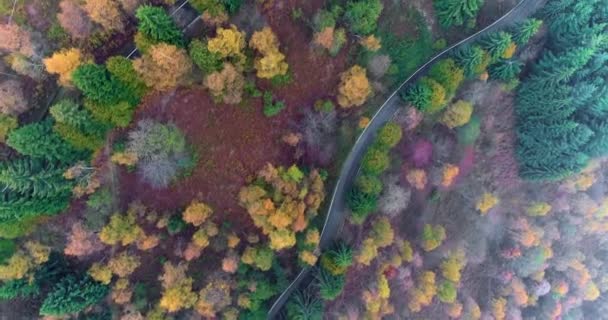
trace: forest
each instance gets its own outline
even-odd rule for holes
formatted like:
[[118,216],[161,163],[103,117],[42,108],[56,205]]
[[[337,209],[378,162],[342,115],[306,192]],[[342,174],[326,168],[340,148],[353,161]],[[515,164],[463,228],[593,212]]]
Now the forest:
[[170,320],[189,319],[381,319],[550,320],[608,319],[608,193],[608,87],[608,0],[84,0],[0,0],[0,319]]

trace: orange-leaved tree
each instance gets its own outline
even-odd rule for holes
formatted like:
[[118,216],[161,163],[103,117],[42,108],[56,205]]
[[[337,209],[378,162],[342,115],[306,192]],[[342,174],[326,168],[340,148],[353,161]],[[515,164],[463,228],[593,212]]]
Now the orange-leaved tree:
[[186,51],[173,45],[160,43],[149,48],[144,56],[134,61],[133,66],[140,75],[147,86],[160,91],[169,90],[181,85],[185,85],[189,82],[189,78],[193,65]]
[[349,108],[355,106],[359,106],[363,105],[372,92],[371,86],[367,77],[365,68],[355,65],[348,70],[341,74],[341,82],[339,86],[337,99],[339,104],[343,108]]

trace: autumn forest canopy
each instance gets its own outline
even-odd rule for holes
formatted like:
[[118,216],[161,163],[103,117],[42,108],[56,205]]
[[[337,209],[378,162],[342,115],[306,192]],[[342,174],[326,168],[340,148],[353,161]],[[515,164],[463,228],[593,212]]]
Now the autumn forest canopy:
[[[262,0],[82,0],[0,0],[0,319],[117,319],[124,320],[229,319],[465,319],[469,320],[608,319],[608,176],[608,90],[605,83],[608,67],[608,0],[490,0],[320,0],[298,1]],[[473,34],[473,39],[438,56],[430,66],[415,74],[418,68],[448,47]]]

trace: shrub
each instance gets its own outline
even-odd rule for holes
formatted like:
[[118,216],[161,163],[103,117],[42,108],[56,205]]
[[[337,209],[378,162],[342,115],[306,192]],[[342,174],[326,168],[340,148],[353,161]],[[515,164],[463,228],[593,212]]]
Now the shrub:
[[446,239],[446,235],[444,227],[439,225],[435,225],[425,224],[423,231],[422,238],[422,245],[423,249],[427,252],[434,250],[440,246],[442,242]]
[[357,65],[356,65],[341,74],[341,82],[338,91],[339,91],[337,99],[339,105],[344,108],[349,108],[355,106],[361,106],[365,102],[372,92],[371,87],[367,78],[365,69]]
[[382,3],[378,0],[362,0],[360,1],[352,1],[347,4],[345,15],[346,20],[349,25],[352,32],[363,35],[367,35],[374,32],[377,27],[377,21],[383,8]]
[[362,169],[364,173],[371,175],[379,175],[385,171],[389,167],[390,163],[390,157],[386,151],[376,147],[371,147],[365,154],[362,161]]
[[274,99],[272,93],[268,91],[264,92],[263,97],[264,107],[263,112],[266,117],[272,117],[278,115],[285,107],[285,103],[282,101],[274,101]]
[[441,117],[441,122],[451,129],[462,126],[469,122],[470,119],[473,112],[473,106],[471,102],[460,100],[448,107]]
[[177,215],[173,215],[169,220],[167,226],[167,230],[170,235],[175,235],[181,232],[186,227],[186,223]]
[[380,129],[377,136],[374,144],[384,149],[390,149],[394,147],[398,144],[401,139],[403,134],[402,129],[400,125],[394,122],[389,122]]
[[344,287],[345,281],[344,276],[342,275],[335,276],[329,273],[322,268],[318,268],[315,276],[319,290],[320,297],[326,301],[331,301],[337,298],[342,292]]
[[162,7],[156,7],[147,5],[143,5],[138,8],[135,15],[138,20],[138,31],[145,35],[149,39],[156,43],[164,42],[173,45],[179,46],[183,43],[182,34],[181,32],[172,19]]
[[190,43],[189,48],[189,54],[194,64],[206,74],[210,74],[217,71],[221,71],[223,64],[220,55],[212,52],[208,50],[207,44],[197,39],[195,39]]
[[40,314],[46,316],[60,316],[81,311],[90,306],[95,304],[107,295],[109,289],[105,285],[92,281],[89,277],[85,277],[78,279],[72,276],[67,276],[54,286],[52,290],[44,300],[40,309]]
[[173,125],[166,125],[147,119],[139,121],[136,129],[129,133],[129,140],[127,144],[127,151],[136,154],[138,158],[138,168],[140,177],[151,185],[156,188],[166,187],[182,173],[189,168],[193,166],[195,160],[187,145],[185,138],[181,131]]

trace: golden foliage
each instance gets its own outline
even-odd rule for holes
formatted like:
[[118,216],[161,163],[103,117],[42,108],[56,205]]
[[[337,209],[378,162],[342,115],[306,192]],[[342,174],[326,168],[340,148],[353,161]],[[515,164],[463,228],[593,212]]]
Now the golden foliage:
[[122,278],[118,279],[112,288],[111,295],[112,300],[116,303],[120,305],[126,304],[130,302],[133,294],[133,291],[131,287],[128,279]]
[[380,39],[374,36],[374,35],[370,35],[368,36],[360,39],[359,42],[363,47],[372,52],[376,52],[377,51],[381,48],[381,44]]
[[304,250],[299,253],[299,259],[305,263],[311,266],[314,266],[316,263],[318,259],[318,258],[313,252],[306,250]]
[[91,266],[88,271],[88,274],[95,280],[103,284],[107,285],[111,282],[112,278],[112,270],[106,265],[101,264],[101,263],[96,262],[91,265]]
[[119,5],[115,0],[86,0],[84,8],[85,10],[93,21],[101,25],[106,31],[118,31],[124,28],[123,16],[120,10]]
[[32,260],[22,251],[18,251],[12,255],[5,264],[0,265],[0,280],[10,280],[21,279],[25,277],[34,266]]
[[473,112],[473,107],[472,103],[464,100],[460,100],[448,107],[441,117],[441,122],[451,129],[462,126],[469,122],[470,119]]
[[199,201],[193,200],[183,213],[182,216],[184,221],[193,225],[197,227],[201,225],[212,215],[213,211],[211,207],[204,203]]
[[215,279],[207,284],[199,293],[199,298],[195,308],[198,313],[204,317],[209,318],[215,318],[216,314],[220,312],[231,304],[230,285],[227,281]]
[[307,230],[305,239],[305,243],[309,245],[316,246],[319,244],[320,238],[320,234],[318,229],[316,228],[312,228]]
[[426,187],[427,181],[427,177],[426,172],[422,169],[410,169],[406,175],[406,179],[411,186],[418,190],[422,190]]
[[360,66],[356,65],[341,74],[341,82],[338,91],[337,101],[340,106],[344,108],[349,108],[355,106],[359,106],[363,105],[372,92],[370,84],[366,74],[366,70]]
[[505,59],[511,59],[515,53],[517,49],[517,46],[512,40],[509,45],[505,50],[502,55],[502,58]]
[[240,242],[241,241],[239,237],[234,233],[230,233],[227,237],[227,244],[229,248],[236,248]]
[[413,254],[413,249],[410,242],[406,240],[400,240],[397,242],[397,246],[399,249],[401,259],[406,262],[412,262],[414,257]]
[[192,291],[193,278],[186,276],[187,265],[181,263],[176,266],[167,261],[164,265],[164,272],[160,279],[164,290],[163,291],[159,304],[161,308],[169,312],[175,312],[183,309],[192,307],[196,303],[197,299],[196,293]]
[[534,217],[539,216],[545,216],[549,213],[552,208],[548,203],[544,202],[534,202],[533,204],[529,206],[526,210],[527,215]]
[[377,257],[378,253],[378,248],[372,238],[368,238],[363,241],[361,248],[355,257],[357,263],[369,266],[373,260]]
[[99,235],[100,240],[104,243],[110,245],[122,244],[124,246],[128,245],[135,242],[145,236],[142,228],[137,225],[135,213],[131,211],[126,214],[115,213],[111,216],[110,221],[106,226],[104,226]]
[[361,116],[358,122],[358,128],[360,129],[364,129],[368,126],[370,122],[370,118],[365,116]]
[[138,249],[144,251],[150,250],[158,245],[160,241],[159,237],[155,235],[146,235],[139,239],[136,244]]
[[116,152],[111,156],[111,160],[112,162],[120,165],[131,166],[135,165],[138,161],[138,155],[134,153],[130,152]]
[[446,279],[456,284],[460,282],[462,269],[465,267],[466,262],[464,252],[460,251],[459,252],[452,254],[445,260],[441,263],[440,267],[442,272],[442,276]]
[[499,202],[499,199],[492,194],[487,192],[482,195],[482,197],[477,201],[476,205],[476,209],[483,215],[488,214],[489,210],[496,206]]
[[394,237],[394,232],[391,226],[390,220],[386,217],[381,217],[375,221],[372,226],[371,238],[373,239],[375,245],[379,248],[389,246],[393,243]]
[[267,191],[256,185],[251,185],[241,188],[238,196],[240,205],[246,208],[255,225],[262,230],[263,234],[268,235],[270,239],[270,247],[276,250],[292,247],[296,242],[295,233],[305,230],[309,220],[316,216],[319,207],[325,195],[323,182],[317,170],[312,170],[307,177],[295,165],[288,169],[283,167],[277,168],[269,164],[257,173],[259,178],[264,180],[272,190]]
[[216,33],[216,37],[209,39],[207,43],[208,49],[211,52],[219,54],[222,58],[234,57],[238,59],[238,61],[244,62],[245,58],[244,54],[242,52],[245,46],[245,33],[238,30],[235,25],[230,25],[230,28],[217,28]]
[[451,164],[445,164],[443,168],[441,185],[444,187],[448,187],[452,185],[453,184],[456,177],[458,176],[459,172],[459,167],[455,165]]
[[600,292],[597,286],[594,282],[590,281],[586,287],[584,289],[584,294],[583,299],[586,301],[595,301],[600,296]]
[[237,104],[241,102],[245,80],[244,76],[230,63],[225,63],[223,69],[212,73],[207,76],[204,81],[204,85],[209,89],[212,96],[217,100],[222,101],[227,104]]
[[169,90],[181,85],[187,84],[189,80],[189,76],[192,70],[193,65],[186,51],[173,45],[163,43],[159,43],[150,47],[146,54],[133,62],[133,66],[137,73],[139,73],[147,86],[160,91]]
[[75,48],[63,49],[54,53],[52,56],[42,60],[48,73],[60,75],[58,80],[61,85],[67,86],[71,85],[71,79],[72,73],[79,65],[83,64],[86,60],[80,50]]
[[133,273],[141,264],[140,258],[137,256],[128,254],[126,251],[114,257],[108,262],[108,266],[112,272],[120,277],[126,277]]
[[504,320],[506,317],[506,307],[507,303],[506,299],[502,298],[494,299],[493,298],[491,305],[491,313],[495,320]]
[[51,248],[40,243],[35,241],[27,241],[24,246],[28,255],[32,261],[36,265],[40,265],[48,261],[51,252]]
[[253,64],[257,71],[257,77],[269,79],[279,75],[285,75],[288,69],[288,65],[285,61],[285,57],[279,50],[279,44],[278,39],[270,27],[265,27],[260,31],[254,32],[249,43],[250,47],[258,51],[262,54],[262,57],[258,57]]
[[435,295],[437,290],[435,282],[435,274],[430,271],[423,271],[418,278],[417,287],[410,291],[409,296],[408,306],[409,310],[415,313],[420,312],[423,307],[430,305]]

